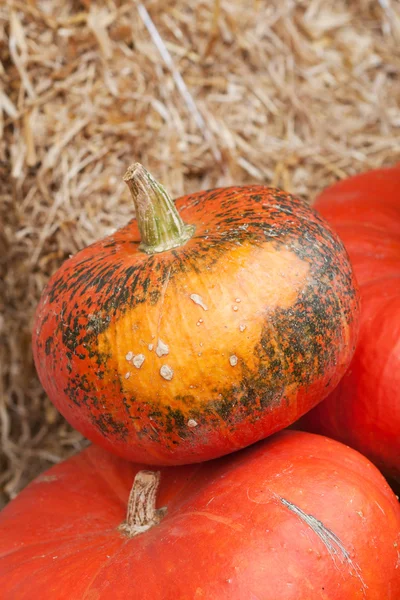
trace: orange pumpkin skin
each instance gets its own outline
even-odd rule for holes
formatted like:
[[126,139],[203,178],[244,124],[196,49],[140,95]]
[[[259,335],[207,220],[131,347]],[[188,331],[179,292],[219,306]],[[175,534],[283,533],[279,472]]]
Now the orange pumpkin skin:
[[399,346],[400,326],[400,166],[394,168],[371,171],[340,182],[324,191],[318,199],[315,206],[332,224],[341,237],[350,256],[356,276],[360,285],[362,304],[360,333],[356,351],[347,373],[329,397],[301,420],[299,427],[333,437],[352,446],[367,456],[386,474],[400,482],[400,350]]
[[358,297],[351,267],[341,242],[320,217],[299,200],[283,192],[259,186],[210,190],[177,199],[176,205],[183,220],[196,226],[195,235],[181,247],[150,256],[139,250],[139,234],[136,219],[110,237],[88,247],[63,264],[47,285],[37,310],[33,339],[34,360],[42,383],[51,400],[74,427],[96,443],[128,459],[155,464],[181,464],[215,458],[248,445],[288,425],[318,403],[336,386],[346,369],[353,354],[358,328]]
[[400,544],[400,505],[379,471],[361,455],[340,443],[316,435],[285,431],[241,452],[207,463],[162,469],[156,506],[168,508],[159,524],[129,540],[117,528],[124,521],[129,491],[135,474],[142,467],[113,456],[98,447],[92,447],[53,468],[30,485],[0,513],[0,587],[2,600],[110,600],[138,599],[143,600],[248,600],[398,600],[400,596],[399,552]]

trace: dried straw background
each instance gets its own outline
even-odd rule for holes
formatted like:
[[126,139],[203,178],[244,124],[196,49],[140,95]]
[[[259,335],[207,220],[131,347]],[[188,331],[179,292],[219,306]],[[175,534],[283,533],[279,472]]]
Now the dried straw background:
[[121,178],[129,162],[140,160],[176,195],[196,189],[234,183],[261,182],[280,186],[312,200],[316,192],[334,180],[359,171],[400,160],[400,4],[386,0],[192,0],[143,0],[166,49],[196,102],[189,108],[144,21],[138,0],[3,0],[0,4],[0,125],[1,213],[0,244],[1,311],[0,320],[0,413],[2,453],[0,460],[1,502],[7,502],[41,470],[80,448],[85,441],[64,422],[47,399],[35,375],[30,348],[32,316],[44,283],[67,256],[125,223],[132,216],[132,206]]

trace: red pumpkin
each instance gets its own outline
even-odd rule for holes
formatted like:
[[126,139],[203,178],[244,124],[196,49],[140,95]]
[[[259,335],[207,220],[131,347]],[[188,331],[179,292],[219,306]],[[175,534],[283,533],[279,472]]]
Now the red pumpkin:
[[400,167],[369,172],[339,183],[328,189],[317,199],[316,208],[329,220],[344,242],[349,254],[361,288],[362,304],[360,335],[355,356],[347,373],[333,393],[301,421],[300,427],[328,435],[349,444],[366,455],[388,474],[400,481],[400,247]]
[[307,205],[284,192],[259,186],[217,189],[180,198],[175,202],[181,217],[165,191],[139,164],[130,169],[126,177],[135,202],[137,218],[117,233],[89,247],[64,263],[45,289],[35,319],[33,346],[36,365],[42,384],[53,402],[74,427],[96,443],[129,459],[154,464],[178,464],[201,461],[235,451],[289,425],[328,394],[344,374],[354,350],[358,326],[358,298],[348,257],[339,239]]
[[126,462],[96,447],[92,447],[47,472],[25,489],[0,515],[0,587],[2,600],[125,600],[129,598],[144,600],[248,600],[398,600],[400,596],[400,505],[378,470],[361,455],[347,447],[327,438],[299,432],[286,431],[239,453],[203,464],[161,469],[159,491],[155,472],[141,471],[136,478],[127,517],[124,521],[130,486],[141,466]]

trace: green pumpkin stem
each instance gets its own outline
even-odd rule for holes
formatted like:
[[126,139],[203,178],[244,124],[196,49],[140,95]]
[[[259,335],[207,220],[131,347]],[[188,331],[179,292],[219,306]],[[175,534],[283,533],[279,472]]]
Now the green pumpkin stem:
[[166,507],[156,509],[156,496],[160,481],[160,472],[148,471],[142,470],[136,474],[129,498],[128,502],[126,520],[119,526],[119,530],[126,536],[131,538],[143,533],[159,523],[162,519],[167,511]]
[[182,220],[172,200],[162,185],[158,183],[146,169],[141,164],[137,163],[128,168],[124,178],[130,190],[135,206],[137,219],[141,240],[140,249],[148,254],[159,253],[182,245],[192,237],[195,229],[194,225],[186,225]]

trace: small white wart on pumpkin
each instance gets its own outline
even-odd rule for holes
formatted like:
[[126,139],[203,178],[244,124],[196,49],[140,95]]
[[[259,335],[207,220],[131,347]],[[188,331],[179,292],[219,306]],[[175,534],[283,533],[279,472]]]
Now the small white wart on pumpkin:
[[190,297],[191,300],[196,304],[200,306],[206,311],[208,310],[208,308],[207,306],[204,302],[201,296],[197,294],[191,294]]
[[189,419],[187,423],[188,427],[193,428],[198,426],[198,425],[197,421],[193,419]]
[[172,380],[174,374],[173,370],[170,366],[166,365],[163,365],[160,369],[160,375],[165,379],[169,381]]
[[44,475],[40,476],[33,481],[34,484],[42,483],[46,482],[50,482],[58,480],[60,478],[56,475]]
[[246,325],[244,324],[240,324],[239,327],[240,332],[242,332],[246,329]]
[[238,357],[235,355],[231,355],[229,358],[230,365],[232,366],[236,366],[238,362]]
[[156,349],[155,351],[158,357],[161,357],[165,355],[168,355],[169,351],[169,346],[160,339],[159,338]]
[[130,372],[126,372],[128,373],[125,373],[125,379],[128,379],[130,377],[131,373]]
[[148,346],[149,351],[152,351],[153,349],[153,345],[151,342]]
[[129,351],[126,355],[125,357],[127,361],[131,361],[134,355],[132,351]]
[[145,356],[142,354],[137,354],[132,361],[132,363],[137,369],[141,368],[141,367],[145,360]]

